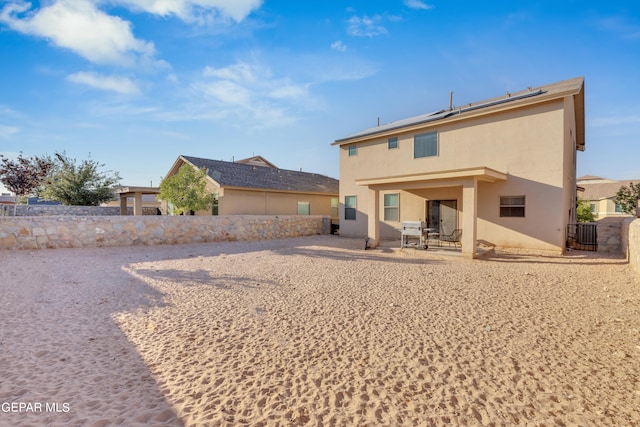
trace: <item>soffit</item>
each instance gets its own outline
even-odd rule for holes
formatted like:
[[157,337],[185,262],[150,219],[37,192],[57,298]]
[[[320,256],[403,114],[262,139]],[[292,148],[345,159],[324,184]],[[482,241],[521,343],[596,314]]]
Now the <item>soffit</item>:
[[472,179],[485,182],[490,182],[505,181],[508,174],[483,166],[478,167],[452,170],[436,171],[424,173],[400,175],[394,176],[356,179],[356,185],[365,186],[373,189],[392,188],[401,188],[441,187],[462,185]]

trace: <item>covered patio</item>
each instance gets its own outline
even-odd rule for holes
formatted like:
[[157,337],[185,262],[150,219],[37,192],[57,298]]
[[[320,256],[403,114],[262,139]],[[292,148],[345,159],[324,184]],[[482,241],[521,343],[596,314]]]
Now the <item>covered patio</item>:
[[380,212],[380,194],[384,191],[402,190],[414,193],[419,192],[423,193],[433,190],[456,187],[461,188],[461,222],[460,227],[463,231],[461,241],[461,253],[463,257],[472,258],[477,257],[477,222],[478,200],[478,182],[498,182],[507,180],[507,174],[484,166],[480,167],[402,175],[373,178],[357,179],[356,184],[368,188],[367,207],[368,216],[367,233],[370,248],[379,247],[381,241],[380,234],[381,223]]
[[132,197],[134,202],[133,209],[133,215],[138,216],[143,215],[143,204],[142,195],[157,195],[161,192],[159,187],[120,187],[115,189],[118,194],[120,199],[120,215],[127,215],[127,202],[128,198]]

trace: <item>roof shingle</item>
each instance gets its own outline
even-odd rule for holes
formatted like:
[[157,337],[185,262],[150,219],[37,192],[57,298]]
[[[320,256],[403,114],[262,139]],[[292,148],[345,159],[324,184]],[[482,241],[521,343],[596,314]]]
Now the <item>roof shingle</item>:
[[339,181],[335,179],[320,174],[244,164],[239,163],[214,160],[182,155],[181,157],[198,168],[205,168],[209,177],[215,181],[222,187],[230,187],[251,188],[269,190],[333,194],[337,195],[339,191]]

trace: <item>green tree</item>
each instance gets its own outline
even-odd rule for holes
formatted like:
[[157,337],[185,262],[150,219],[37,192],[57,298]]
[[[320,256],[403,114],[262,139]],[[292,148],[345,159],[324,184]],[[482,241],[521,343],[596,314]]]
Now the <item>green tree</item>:
[[97,206],[114,198],[113,186],[119,183],[121,178],[117,172],[100,170],[106,165],[91,159],[83,160],[78,164],[76,159],[71,159],[64,153],[55,153],[54,168],[50,171],[47,182],[38,190],[38,195],[48,200],[56,200],[65,205],[86,206]]
[[14,193],[16,201],[14,205],[14,217],[16,214],[16,209],[19,198],[30,194],[35,190],[47,179],[47,175],[53,166],[51,162],[45,158],[34,157],[24,158],[21,153],[15,161],[0,155],[0,180],[6,188]]
[[577,201],[577,206],[576,213],[578,222],[594,222],[595,218],[590,205],[589,201],[585,200],[578,196]]
[[197,169],[185,163],[176,174],[166,178],[161,181],[159,198],[168,202],[173,206],[174,213],[181,214],[186,212],[202,210],[210,208],[212,201],[212,195],[206,191],[206,173],[205,169]]
[[631,182],[628,188],[626,185],[621,187],[616,194],[615,203],[620,206],[622,212],[635,215],[636,213],[636,209],[638,206],[638,199],[640,199],[640,184],[634,184]]

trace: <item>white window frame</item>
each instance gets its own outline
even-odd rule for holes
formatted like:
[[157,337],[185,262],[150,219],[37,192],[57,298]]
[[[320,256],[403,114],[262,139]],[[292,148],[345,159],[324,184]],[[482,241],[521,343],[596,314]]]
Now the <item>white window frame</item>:
[[[344,219],[347,220],[356,220],[357,204],[357,196],[355,195],[347,195],[345,197],[344,210],[345,210],[344,215]],[[353,211],[353,218],[348,218],[347,216],[348,208],[350,213],[352,209]],[[347,199],[353,199],[353,206],[348,206]]]
[[[400,217],[399,215],[400,193],[388,193],[383,195],[383,208],[384,212],[383,215],[384,221],[391,221],[398,222]],[[396,196],[396,205],[387,205],[388,199],[387,201],[387,196]],[[391,217],[394,216],[389,214],[395,211],[395,218]]]
[[[522,195],[518,195],[516,196],[500,196],[500,209],[499,216],[503,218],[526,218],[526,196]],[[521,210],[522,214],[515,214]],[[517,199],[521,199],[521,202]]]

